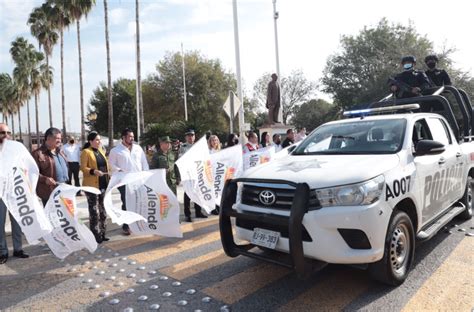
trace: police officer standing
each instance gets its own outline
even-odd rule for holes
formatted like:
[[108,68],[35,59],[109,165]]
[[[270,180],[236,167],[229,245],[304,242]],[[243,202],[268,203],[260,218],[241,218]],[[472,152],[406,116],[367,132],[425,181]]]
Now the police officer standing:
[[451,80],[448,74],[445,70],[437,68],[437,64],[439,60],[437,56],[433,54],[432,54],[425,57],[425,63],[429,69],[425,71],[425,72],[432,84],[436,86],[451,85]]
[[152,158],[151,165],[152,169],[166,169],[166,181],[169,188],[176,194],[176,183],[177,181],[175,171],[175,158],[174,154],[171,149],[171,142],[169,136],[164,136],[159,139],[159,145],[160,147],[158,151],[154,154]]
[[401,61],[402,66],[404,71],[396,75],[394,79],[390,79],[389,83],[391,91],[395,93],[398,98],[407,98],[411,97],[420,96],[422,91],[431,87],[431,83],[425,73],[414,68],[416,64],[416,58],[413,56],[404,56]]

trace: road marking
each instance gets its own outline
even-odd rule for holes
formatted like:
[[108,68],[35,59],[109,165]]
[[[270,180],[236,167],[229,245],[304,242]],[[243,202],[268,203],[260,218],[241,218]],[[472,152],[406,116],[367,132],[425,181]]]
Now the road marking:
[[301,311],[316,310],[316,307],[325,311],[340,311],[357,297],[367,290],[370,284],[368,280],[366,272],[362,271],[351,271],[343,270],[331,274],[331,276],[321,281],[316,285],[301,294],[281,307],[278,311]]
[[[116,251],[132,248],[140,245],[159,240],[163,238],[162,236],[151,236],[153,235],[145,236],[134,236],[133,235],[122,239],[115,241],[107,243],[105,247],[112,249]],[[192,231],[201,229],[218,223],[219,218],[213,218],[207,220],[194,223],[188,223],[181,225],[181,229],[183,233],[187,233]]]
[[474,262],[473,250],[474,244],[474,239],[465,237],[458,245],[447,259],[443,263],[419,289],[416,293],[405,306],[402,311],[433,311],[437,310],[464,311],[471,311],[474,306],[474,282],[473,284],[474,274],[473,268]]
[[243,272],[236,274],[217,283],[210,287],[205,288],[203,292],[216,299],[224,302],[228,304],[232,304],[251,294],[256,291],[290,273],[289,269],[279,266],[265,263],[250,268]]
[[216,231],[211,233],[201,235],[196,237],[180,240],[177,242],[169,245],[163,246],[147,251],[134,254],[128,257],[131,259],[135,260],[140,263],[145,263],[153,261],[182,252],[204,245],[215,242],[220,240],[220,231]]
[[232,260],[232,258],[224,254],[223,250],[220,249],[206,254],[202,256],[188,260],[166,268],[161,270],[162,273],[167,275],[175,279],[181,280],[217,266]]

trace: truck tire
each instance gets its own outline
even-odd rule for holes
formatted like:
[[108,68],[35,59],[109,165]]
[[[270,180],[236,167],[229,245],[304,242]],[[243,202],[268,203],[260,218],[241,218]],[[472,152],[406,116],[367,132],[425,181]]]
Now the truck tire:
[[408,275],[413,261],[415,248],[415,236],[412,222],[408,215],[405,212],[396,210],[392,215],[388,228],[385,241],[384,254],[383,258],[377,262],[373,263],[369,265],[369,273],[373,279],[377,280],[383,283],[395,286],[402,284]]
[[463,196],[460,201],[466,208],[463,212],[459,214],[460,219],[468,220],[472,218],[473,208],[473,199],[474,201],[473,194],[473,179],[470,177],[468,177],[465,192]]

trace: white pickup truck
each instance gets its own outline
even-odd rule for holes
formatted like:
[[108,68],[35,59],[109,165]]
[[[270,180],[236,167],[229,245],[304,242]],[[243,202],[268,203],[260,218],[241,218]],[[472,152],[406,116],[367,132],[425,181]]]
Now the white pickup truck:
[[[346,113],[350,118],[327,123],[314,130],[303,142],[284,157],[248,170],[243,177],[226,182],[221,206],[220,221],[221,240],[226,254],[232,257],[243,255],[287,266],[295,269],[299,276],[304,276],[314,268],[322,268],[326,263],[354,264],[368,269],[372,277],[387,284],[400,285],[406,278],[413,262],[416,240],[428,240],[455,217],[470,219],[472,215],[474,164],[474,144],[471,140],[473,110],[466,93],[453,87],[443,87],[430,95],[396,101],[386,98],[367,109]],[[237,238],[249,242],[246,244],[236,244],[234,233]],[[256,246],[265,251],[251,250]]]

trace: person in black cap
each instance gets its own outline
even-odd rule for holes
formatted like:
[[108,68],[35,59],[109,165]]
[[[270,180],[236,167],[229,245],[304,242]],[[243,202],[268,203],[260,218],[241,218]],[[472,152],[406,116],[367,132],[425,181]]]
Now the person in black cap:
[[432,84],[436,86],[451,85],[451,80],[448,74],[445,70],[437,68],[437,64],[439,60],[437,56],[433,54],[432,54],[425,57],[425,63],[429,69],[425,71],[425,72]]
[[177,180],[175,172],[175,157],[171,149],[171,144],[172,142],[169,136],[164,136],[159,139],[159,150],[153,155],[151,163],[151,169],[166,169],[166,181],[169,188],[176,194],[176,185]]
[[[193,129],[189,129],[185,134],[185,140],[186,142],[182,144],[179,150],[178,154],[178,158],[185,154],[192,146],[194,144],[195,140],[195,132]],[[186,193],[184,193],[184,207],[185,221],[188,222],[192,222],[191,216],[190,205],[191,203],[190,199]],[[207,218],[207,216],[202,213],[201,208],[198,204],[194,203],[194,206],[196,218]],[[178,174],[178,178],[180,181],[179,176],[179,171]]]
[[389,83],[391,91],[399,98],[405,98],[419,96],[421,95],[422,91],[431,87],[431,83],[425,73],[414,68],[416,64],[416,58],[413,56],[404,56],[401,61],[401,65],[403,68],[403,72],[399,73],[393,78],[389,78]]

